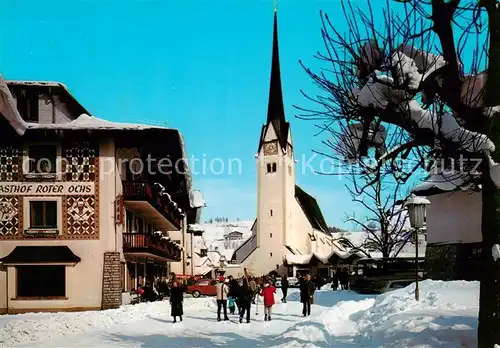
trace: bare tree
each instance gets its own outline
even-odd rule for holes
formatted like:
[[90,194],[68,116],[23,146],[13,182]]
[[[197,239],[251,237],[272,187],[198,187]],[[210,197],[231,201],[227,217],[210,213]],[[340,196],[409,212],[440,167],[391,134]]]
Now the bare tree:
[[363,206],[368,215],[361,219],[354,216],[348,217],[346,220],[354,223],[362,228],[366,235],[364,242],[356,248],[372,251],[377,251],[381,253],[383,257],[396,257],[407,243],[412,243],[408,230],[408,216],[404,208],[402,203],[407,197],[407,191],[401,183],[393,180],[384,180],[384,176],[374,174],[374,176],[379,176],[381,179],[366,187],[365,186],[367,181],[372,181],[371,176],[362,176],[360,180],[353,176],[352,181],[352,188],[346,185],[351,195],[353,201]]
[[[481,281],[478,338],[478,346],[490,348],[500,343],[500,203],[500,128],[500,92],[500,7],[497,0],[399,0],[400,4],[387,0],[386,7],[376,17],[372,9],[362,11],[347,3],[342,4],[349,30],[347,34],[339,33],[326,14],[321,13],[323,38],[326,53],[316,56],[330,66],[318,73],[303,67],[322,92],[315,96],[304,95],[318,107],[303,108],[301,117],[320,121],[318,127],[330,137],[324,143],[331,149],[323,155],[336,159],[342,157],[349,172],[362,175],[373,174],[373,179],[361,188],[362,193],[381,180],[381,174],[392,176],[395,181],[404,184],[418,168],[434,171],[434,175],[458,185],[481,184],[483,201],[482,219],[483,257],[484,273]],[[465,47],[475,42],[470,66],[465,67]],[[480,168],[469,168],[468,159],[481,159]],[[467,163],[460,161],[458,170],[454,165],[464,157]]]

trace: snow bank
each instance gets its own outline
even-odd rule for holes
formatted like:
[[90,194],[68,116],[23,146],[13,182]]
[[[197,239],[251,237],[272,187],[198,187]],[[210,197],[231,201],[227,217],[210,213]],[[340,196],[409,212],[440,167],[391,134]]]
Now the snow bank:
[[[453,282],[427,281],[420,282],[420,301],[414,301],[414,284],[402,289],[387,293],[374,298],[360,299],[359,295],[346,291],[329,292],[321,291],[317,292],[315,303],[328,306],[328,298],[333,298],[332,294],[337,293],[337,303],[332,307],[318,316],[292,327],[278,339],[294,338],[295,342],[289,342],[289,347],[304,341],[314,342],[314,347],[354,345],[366,347],[472,347],[477,346],[476,339],[477,318],[479,298],[479,283],[458,281]],[[291,296],[298,298],[298,293]]]
[[[97,329],[102,329],[117,325],[123,325],[155,316],[170,316],[170,306],[168,302],[155,302],[153,303],[141,303],[134,305],[126,305],[117,309],[101,311],[47,313],[34,313],[15,315],[10,315],[0,316],[0,347],[9,347],[15,344],[34,342],[47,339],[59,337],[74,333],[85,332]],[[211,301],[202,298],[196,299],[192,298],[185,302],[184,310],[216,311],[217,307],[215,300]]]

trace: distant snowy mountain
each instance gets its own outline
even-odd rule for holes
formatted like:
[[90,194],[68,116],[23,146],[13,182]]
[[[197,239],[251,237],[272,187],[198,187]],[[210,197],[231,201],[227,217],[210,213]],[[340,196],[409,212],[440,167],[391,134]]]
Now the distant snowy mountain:
[[[204,274],[211,269],[218,266],[222,255],[229,264],[236,249],[246,241],[252,234],[251,230],[254,220],[251,221],[241,221],[219,222],[200,224],[196,226],[201,228],[205,231],[201,237],[194,237],[193,242],[194,258],[194,262],[197,274]],[[202,256],[202,250],[206,250],[206,256]]]

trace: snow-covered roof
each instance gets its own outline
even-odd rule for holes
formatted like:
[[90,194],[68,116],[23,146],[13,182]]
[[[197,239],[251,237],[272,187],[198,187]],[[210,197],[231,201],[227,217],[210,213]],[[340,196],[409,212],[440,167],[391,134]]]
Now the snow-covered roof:
[[302,255],[294,255],[290,253],[286,253],[285,256],[285,260],[286,260],[288,264],[299,264],[303,265],[304,264],[308,264],[311,260],[313,255],[312,254]]
[[433,173],[424,181],[413,188],[412,193],[419,195],[423,195],[428,196],[441,193],[459,190],[468,191],[474,186],[473,178],[474,176],[464,174],[455,170],[448,170],[450,171],[442,170],[438,171],[431,169]]
[[0,114],[4,116],[4,117],[19,135],[23,135],[27,129],[26,124],[20,115],[15,105],[15,101],[10,91],[6,82],[0,73]]
[[9,80],[8,79],[7,84],[19,85],[26,86],[37,86],[56,87],[60,87],[68,91],[69,94],[69,91],[66,85],[60,82],[52,81],[42,81],[22,80]]
[[226,261],[230,261],[232,258],[235,251],[235,249],[227,249],[220,251],[222,257],[223,255]]
[[167,129],[166,127],[138,124],[115,122],[108,121],[97,117],[82,114],[75,120],[65,123],[53,123],[49,124],[31,123],[26,123],[27,129],[43,129],[66,130],[134,130],[157,129]]
[[333,250],[329,253],[325,254],[315,253],[315,252],[307,254],[301,255],[294,255],[289,252],[285,253],[285,259],[288,264],[298,264],[302,265],[307,264],[315,257],[324,263],[328,263],[330,258],[335,255],[336,255],[342,259],[346,259],[352,256],[356,256],[363,257],[358,252],[352,253],[348,251]]
[[[416,248],[415,244],[409,243],[407,243],[401,250],[396,257],[400,258],[407,257],[415,257],[416,255]],[[426,250],[426,243],[421,240],[418,247],[418,252],[420,257],[421,257],[425,256]],[[371,252],[369,253],[372,258],[382,258],[382,253],[378,252]]]
[[405,206],[408,205],[414,204],[423,205],[429,205],[430,203],[431,202],[424,197],[418,196],[413,196],[411,197],[405,201]]
[[333,232],[332,234],[333,240],[337,243],[339,242],[334,240],[344,238],[352,242],[352,244],[357,245],[359,245],[363,243],[366,238],[366,232],[357,232],[354,231],[350,232]]
[[204,264],[201,266],[195,266],[194,273],[195,271],[195,275],[203,276],[211,272],[213,268],[211,265]]
[[190,231],[197,232],[204,232],[205,230],[205,229],[202,225],[198,224],[191,224],[188,226],[188,230]]

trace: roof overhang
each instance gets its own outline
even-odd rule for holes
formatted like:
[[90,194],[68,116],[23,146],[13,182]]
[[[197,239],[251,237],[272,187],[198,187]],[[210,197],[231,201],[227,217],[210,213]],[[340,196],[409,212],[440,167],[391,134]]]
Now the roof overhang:
[[75,265],[81,261],[80,257],[74,254],[68,246],[16,246],[12,252],[6,256],[0,259],[1,262],[5,265],[38,265],[42,264],[47,265],[49,264],[54,265]]
[[10,91],[6,82],[0,73],[0,113],[7,121],[17,133],[18,135],[23,136],[27,128],[26,122],[22,118],[19,113],[15,105],[16,105],[13,97]]

